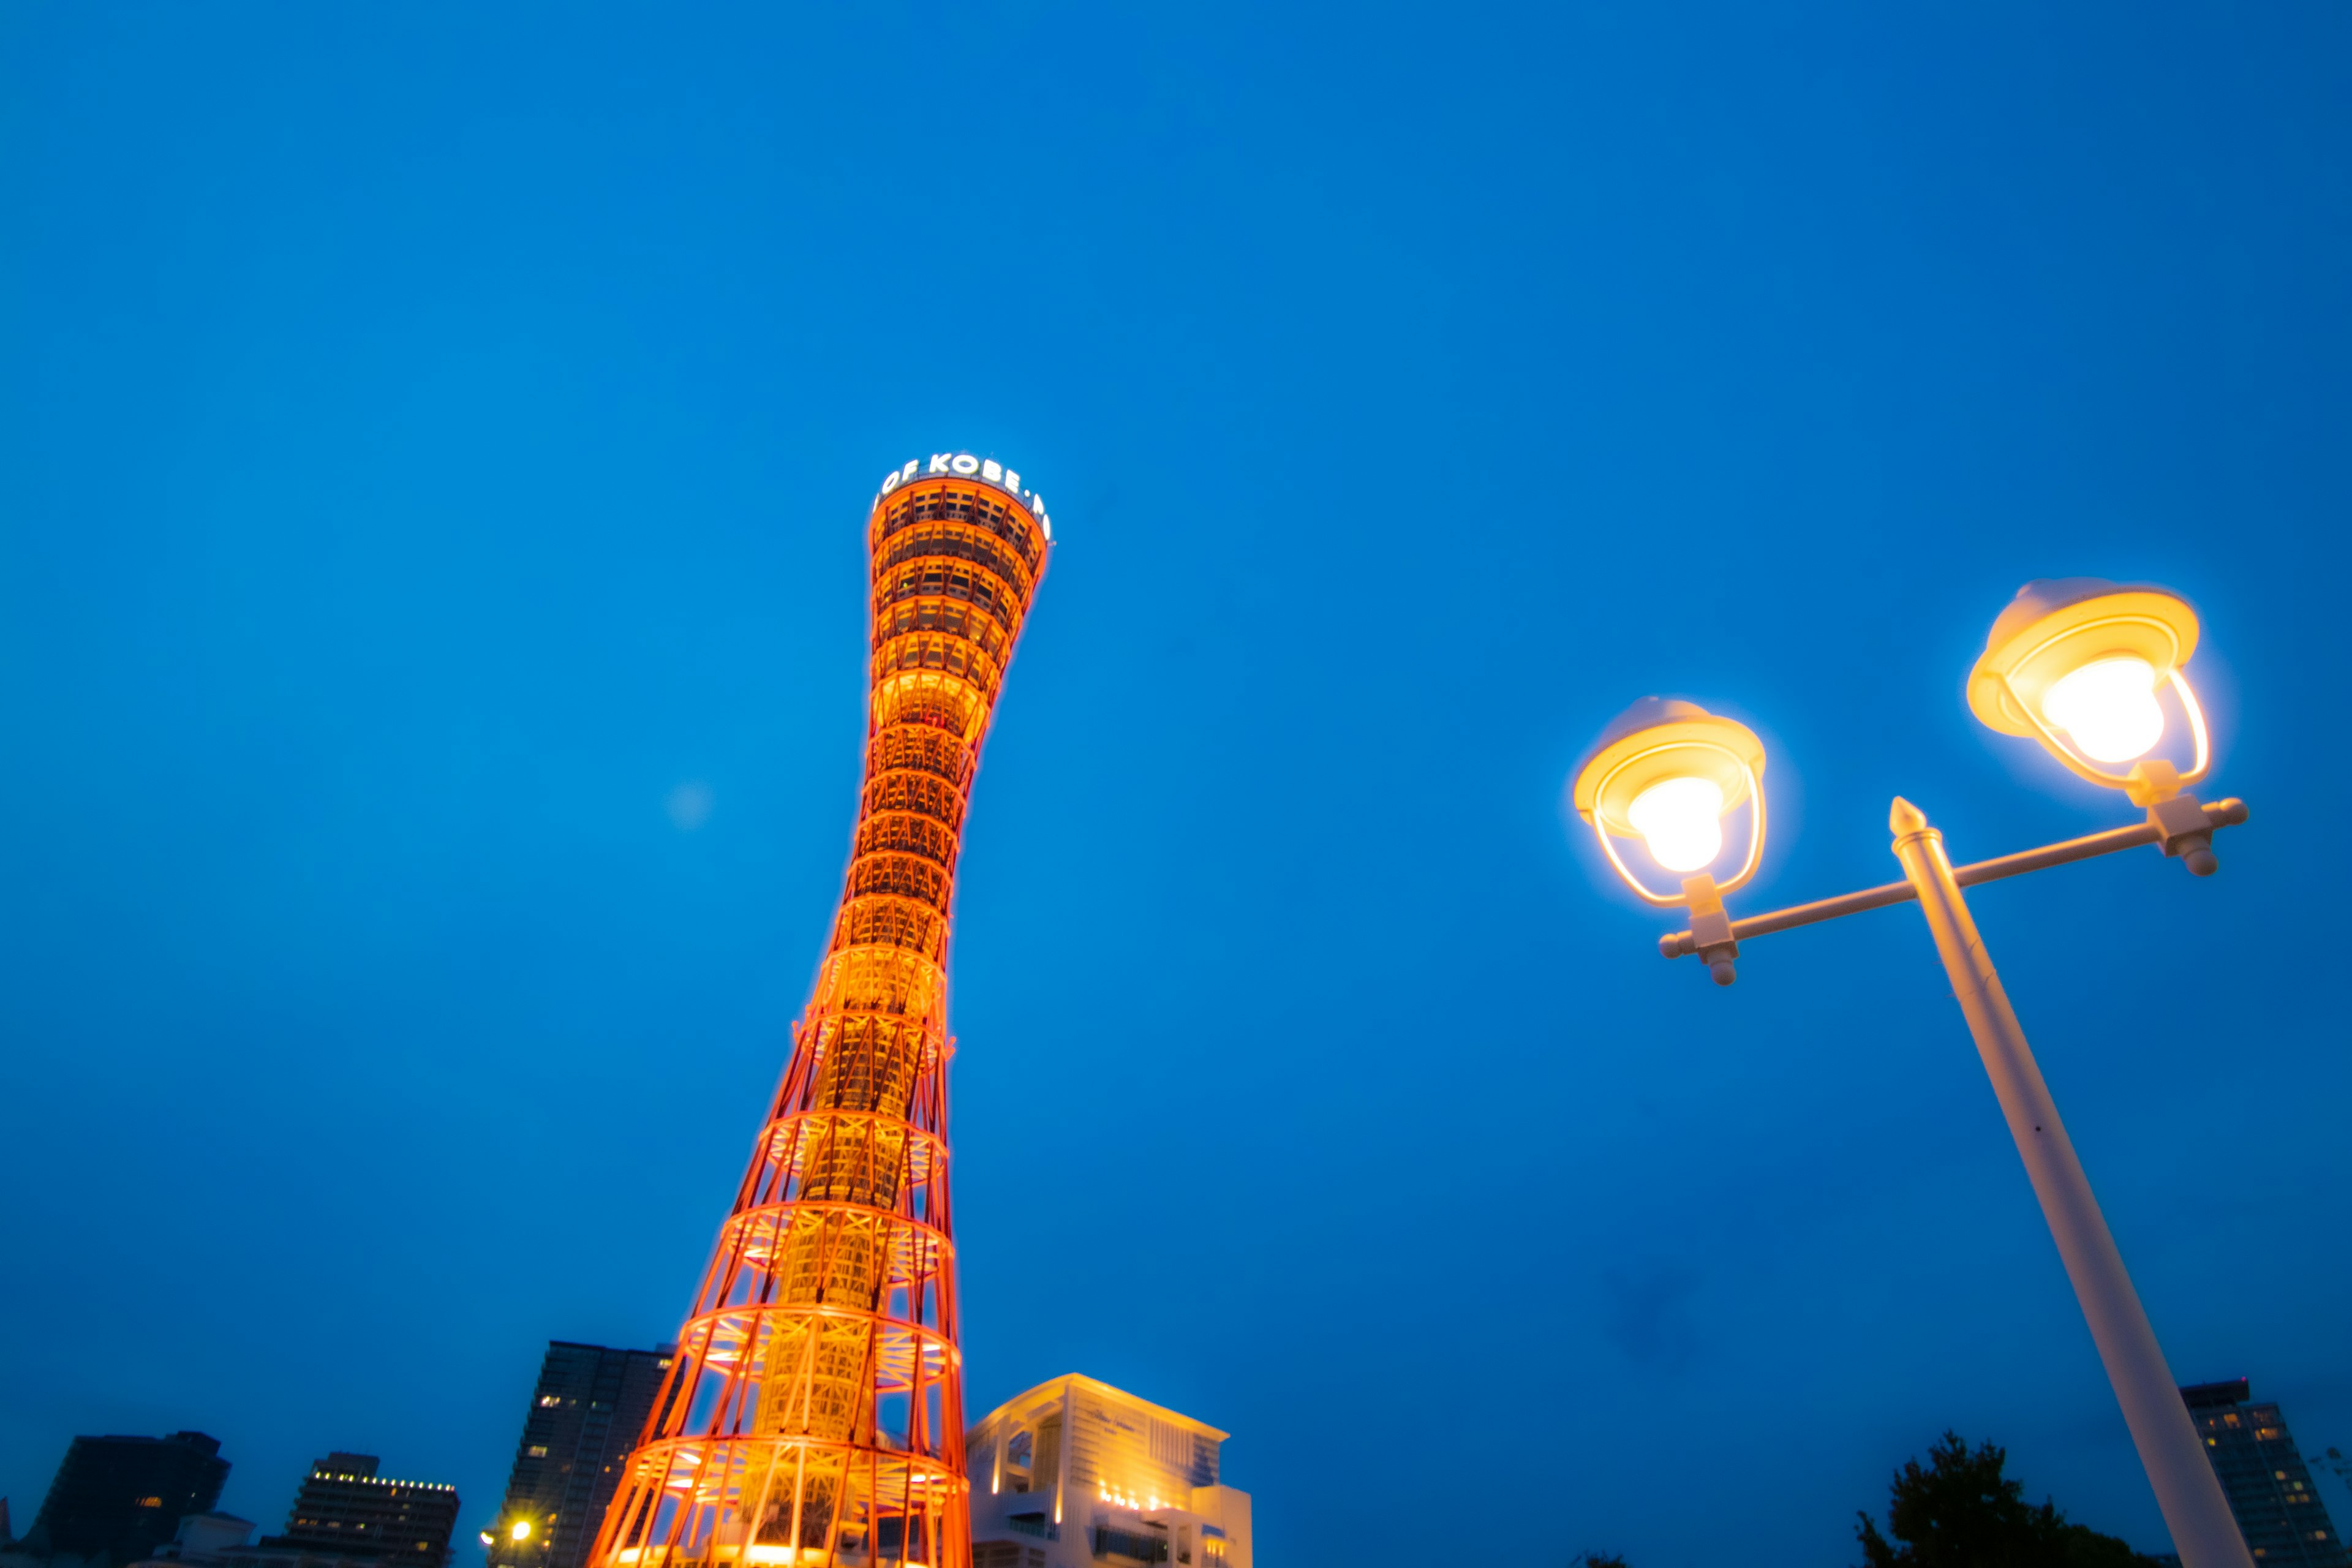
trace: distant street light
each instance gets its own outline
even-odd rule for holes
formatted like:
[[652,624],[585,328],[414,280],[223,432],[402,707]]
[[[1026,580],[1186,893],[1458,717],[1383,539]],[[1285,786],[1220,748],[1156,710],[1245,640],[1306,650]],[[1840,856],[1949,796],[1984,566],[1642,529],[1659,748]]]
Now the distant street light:
[[[2184,1568],[2252,1568],[2252,1560],[2021,1027],[1963,899],[1964,887],[2153,843],[2200,877],[2216,870],[2211,834],[2247,818],[2242,801],[2202,805],[2184,790],[2210,773],[2210,742],[2203,714],[2181,668],[2196,649],[2198,617],[2181,597],[2163,589],[2081,578],[2029,583],[1998,618],[1968,684],[1971,710],[1995,731],[2033,737],[2081,777],[2120,790],[2147,812],[2144,823],[1955,868],[1922,812],[1898,796],[1889,816],[1906,880],[1739,921],[1727,918],[1721,897],[1752,878],[1764,839],[1763,748],[1749,730],[1687,702],[1644,698],[1612,722],[1578,769],[1570,796],[1619,875],[1649,904],[1687,906],[1692,928],[1660,939],[1666,958],[1696,953],[1720,985],[1732,984],[1740,942],[1863,910],[1918,900],[2067,1271]],[[1745,801],[1752,805],[1741,869],[1718,887],[1708,870],[1724,858],[1721,820]],[[1657,894],[1642,883],[1613,842],[1639,838],[1660,868],[1683,875],[1678,897]],[[2149,755],[2165,735],[2167,689],[2184,718],[2193,750],[2188,772]]]

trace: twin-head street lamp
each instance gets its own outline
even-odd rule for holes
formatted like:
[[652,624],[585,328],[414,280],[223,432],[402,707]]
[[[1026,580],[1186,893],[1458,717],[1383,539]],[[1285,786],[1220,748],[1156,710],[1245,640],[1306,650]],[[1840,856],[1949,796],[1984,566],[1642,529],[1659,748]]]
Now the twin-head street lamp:
[[[2198,618],[2187,602],[2166,589],[2077,578],[2029,583],[1999,617],[1969,679],[1969,702],[1979,720],[1999,731],[2034,738],[2079,776],[2121,791],[2147,812],[2144,824],[1957,869],[1961,887],[2144,844],[2159,844],[2200,877],[2216,869],[2211,833],[2245,819],[2242,802],[2201,805],[2185,790],[2210,773],[2212,749],[2204,714],[2182,669],[2197,645]],[[1697,952],[1721,985],[1732,984],[1740,940],[1918,897],[1907,881],[1734,922],[1720,900],[1752,879],[1766,837],[1763,745],[1747,727],[1686,701],[1645,697],[1612,721],[1578,769],[1571,801],[1625,882],[1648,903],[1689,908],[1693,929],[1661,941],[1668,958]],[[2163,695],[2168,691],[2184,721],[2190,750],[2187,769],[2150,754],[2168,732]],[[1630,863],[1619,845],[1638,839],[1656,868],[1680,876],[1678,891],[1661,894]],[[1712,870],[1727,859],[1725,823],[1744,814],[1738,870],[1718,885]],[[1898,800],[1896,816],[1916,811]]]
[[[1763,746],[1747,727],[1685,701],[1643,698],[1610,724],[1577,772],[1570,797],[1619,875],[1649,904],[1687,906],[1692,928],[1660,939],[1666,958],[1697,953],[1719,985],[1732,984],[1741,941],[1915,899],[1920,902],[2185,1568],[2252,1568],[2252,1560],[1962,895],[1965,887],[2142,845],[2158,845],[2200,877],[2216,869],[2211,834],[2247,816],[2241,801],[2202,805],[2185,790],[2209,774],[2212,750],[2205,719],[2183,669],[2197,647],[2198,617],[2185,600],[2165,589],[2080,578],[2030,582],[1998,618],[1968,681],[1971,710],[1996,731],[2034,738],[2079,776],[2118,790],[2147,811],[2142,823],[1956,868],[1922,812],[1898,796],[1889,816],[1906,880],[1734,921],[1721,899],[1753,878],[1766,834]],[[2187,768],[2154,753],[2168,733],[2167,694],[2187,730]],[[1655,891],[1628,861],[1634,852],[1681,879],[1676,893]],[[1712,870],[1727,860],[1726,825],[1744,815],[1736,870],[1719,885]]]

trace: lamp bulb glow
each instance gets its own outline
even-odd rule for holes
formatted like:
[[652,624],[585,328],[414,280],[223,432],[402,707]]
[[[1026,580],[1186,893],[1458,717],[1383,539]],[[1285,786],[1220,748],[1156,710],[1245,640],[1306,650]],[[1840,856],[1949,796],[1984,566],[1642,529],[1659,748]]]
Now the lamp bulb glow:
[[1637,795],[1627,809],[1628,819],[1643,838],[1651,856],[1665,869],[1682,873],[1696,872],[1713,862],[1722,851],[1723,837],[1720,819],[1724,804],[1722,789],[1710,779],[1680,776],[1657,783]]
[[2146,660],[2132,657],[2115,657],[2091,661],[2053,683],[2043,699],[2043,714],[2053,727],[2063,730],[2084,754],[2100,763],[2117,763],[2137,759],[2155,746],[2164,731],[2164,715],[2155,697],[2156,671]]
[[531,1531],[530,1523],[526,1520],[518,1520],[511,1528],[510,1536],[513,1541],[519,1542],[528,1539]]

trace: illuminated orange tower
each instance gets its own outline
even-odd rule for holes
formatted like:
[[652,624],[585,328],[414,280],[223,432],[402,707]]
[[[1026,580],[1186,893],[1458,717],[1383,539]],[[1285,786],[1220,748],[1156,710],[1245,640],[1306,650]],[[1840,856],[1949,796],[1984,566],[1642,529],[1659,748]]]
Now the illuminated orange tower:
[[845,895],[780,1088],[679,1340],[677,1360],[597,1536],[590,1568],[717,1568],[722,1564],[824,1564],[847,1568],[968,1568],[971,1560],[946,1131],[946,956],[954,873],[973,774],[995,700],[1050,549],[1050,519],[1017,473],[966,454],[940,454],[888,475],[869,515],[872,631],[868,729],[861,805]]

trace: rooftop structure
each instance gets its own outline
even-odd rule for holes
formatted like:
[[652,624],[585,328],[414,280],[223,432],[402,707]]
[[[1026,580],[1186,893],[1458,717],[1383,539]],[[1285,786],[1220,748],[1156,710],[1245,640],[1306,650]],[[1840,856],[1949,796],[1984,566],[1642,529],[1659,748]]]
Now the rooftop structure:
[[1007,1402],[972,1427],[966,1442],[973,1485],[971,1523],[975,1568],[1132,1568],[1139,1564],[1173,1564],[1175,1568],[1252,1568],[1250,1495],[1222,1484],[1220,1451],[1228,1433],[1091,1378],[1071,1373],[1038,1385]]
[[182,1520],[172,1542],[158,1549],[153,1561],[206,1563],[221,1553],[248,1547],[256,1526],[255,1522],[224,1512],[210,1510],[188,1515]]
[[2180,1391],[2251,1553],[2265,1568],[2283,1563],[2303,1568],[2344,1568],[2352,1562],[2275,1404],[2252,1402],[2248,1379],[2185,1386]]
[[940,453],[887,474],[869,513],[871,639],[864,784],[845,892],[782,1083],[680,1335],[657,1419],[632,1459],[589,1559],[593,1568],[706,1568],[736,1563],[965,1568],[970,1559],[953,1249],[948,1185],[946,963],[953,885],[972,780],[995,703],[1047,558],[1051,534],[1043,502],[1014,471],[969,454]]

